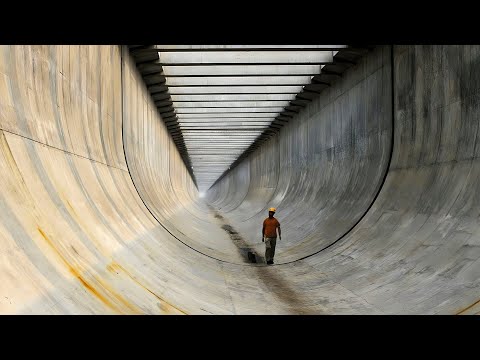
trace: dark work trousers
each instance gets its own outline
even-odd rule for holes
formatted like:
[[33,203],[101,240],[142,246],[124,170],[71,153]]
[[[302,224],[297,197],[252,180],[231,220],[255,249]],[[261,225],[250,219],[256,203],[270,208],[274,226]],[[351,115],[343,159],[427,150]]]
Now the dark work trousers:
[[265,257],[267,262],[271,260],[273,261],[274,259],[276,242],[276,238],[270,238],[266,237],[265,240],[266,249],[265,253]]

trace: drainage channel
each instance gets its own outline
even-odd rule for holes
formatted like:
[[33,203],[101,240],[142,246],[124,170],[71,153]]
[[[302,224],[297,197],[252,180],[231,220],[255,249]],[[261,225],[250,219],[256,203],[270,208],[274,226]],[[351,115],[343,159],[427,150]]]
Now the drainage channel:
[[264,257],[258,254],[253,248],[248,245],[240,234],[227,222],[225,218],[221,215],[211,206],[207,205],[214,215],[214,217],[222,223],[221,228],[228,233],[232,241],[246,262],[253,263],[265,263]]

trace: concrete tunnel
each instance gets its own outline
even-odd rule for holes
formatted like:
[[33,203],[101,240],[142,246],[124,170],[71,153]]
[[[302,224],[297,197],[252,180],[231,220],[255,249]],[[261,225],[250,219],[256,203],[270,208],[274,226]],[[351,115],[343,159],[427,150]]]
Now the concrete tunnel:
[[[480,309],[480,182],[480,45],[287,46],[281,49],[270,46],[208,46],[114,45],[36,46],[0,45],[0,314],[476,314]],[[272,205],[282,226],[282,240],[277,242],[275,265],[267,266],[263,260],[264,246],[261,242],[261,223]]]

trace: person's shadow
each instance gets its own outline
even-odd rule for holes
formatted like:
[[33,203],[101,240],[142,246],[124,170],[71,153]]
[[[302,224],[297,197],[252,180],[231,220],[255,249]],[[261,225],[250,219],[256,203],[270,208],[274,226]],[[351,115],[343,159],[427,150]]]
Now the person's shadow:
[[308,314],[308,306],[289,285],[287,281],[279,275],[279,265],[266,265],[265,257],[247,244],[243,238],[232,226],[227,223],[226,219],[210,206],[209,207],[215,217],[222,222],[221,228],[227,232],[235,245],[240,254],[244,257],[245,261],[256,265],[253,266],[257,273],[257,277],[262,281],[264,285],[270,292],[274,296],[280,301],[288,306],[289,310],[292,314]]

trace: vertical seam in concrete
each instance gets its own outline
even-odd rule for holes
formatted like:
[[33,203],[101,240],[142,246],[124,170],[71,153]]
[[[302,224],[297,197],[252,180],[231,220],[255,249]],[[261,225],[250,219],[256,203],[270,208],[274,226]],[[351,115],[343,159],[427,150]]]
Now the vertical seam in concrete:
[[[249,160],[248,161],[248,169],[249,185],[247,190],[242,200],[233,208],[223,213],[228,213],[233,211],[239,207],[245,200],[249,192],[250,187],[251,183],[251,175],[250,177],[251,171],[250,173],[251,169],[250,165],[251,163],[250,155],[243,160],[242,161],[239,165],[245,161]],[[278,183],[277,181],[277,185],[278,187]],[[219,210],[221,209],[220,207]]]
[[[278,151],[278,175],[276,181],[275,189],[269,199],[265,204],[263,208],[253,215],[251,217],[241,220],[241,222],[246,222],[254,218],[263,213],[264,213],[265,209],[269,208],[269,203],[271,203],[272,199],[274,199],[278,191],[278,187],[280,178],[280,169],[281,171],[280,162],[280,151]],[[278,133],[271,138],[265,143],[267,144],[272,141],[272,139],[278,142],[279,142],[279,133]],[[259,149],[267,145],[264,144],[263,143]],[[283,197],[280,203],[280,205],[283,200]],[[250,182],[249,189],[250,189],[251,184]],[[248,191],[247,194],[244,199],[245,199],[248,194]]]
[[[251,159],[250,154],[246,157],[245,157],[239,165],[243,163],[248,161],[248,173],[249,181],[247,190],[241,201],[237,203],[235,207],[224,213],[228,213],[233,211],[237,209],[240,205],[241,206],[247,197],[250,191],[251,183]],[[227,174],[225,176],[218,184],[220,185],[224,178],[226,180],[227,176],[231,176],[232,178],[234,175],[234,171],[239,167],[237,166],[233,169]],[[225,197],[223,197],[222,205],[223,204],[225,203]],[[227,192],[227,199],[228,197],[230,192],[231,191]],[[233,186],[235,186],[234,182],[232,181]],[[230,184],[228,188],[230,191]],[[213,188],[214,184],[210,189],[209,190]],[[220,210],[221,208],[216,207]]]

